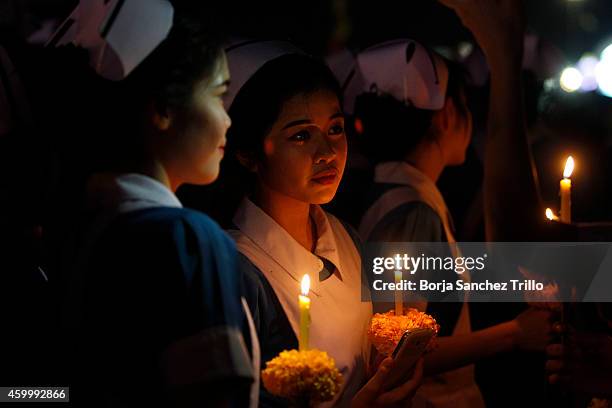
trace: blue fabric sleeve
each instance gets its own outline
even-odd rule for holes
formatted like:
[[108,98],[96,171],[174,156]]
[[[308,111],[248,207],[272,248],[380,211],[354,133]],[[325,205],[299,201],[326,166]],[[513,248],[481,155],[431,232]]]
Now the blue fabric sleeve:
[[95,370],[84,367],[82,371],[92,377],[81,379],[87,383],[110,381],[117,385],[108,396],[110,402],[123,403],[136,397],[138,389],[149,389],[155,384],[170,391],[197,386],[221,390],[228,386],[253,382],[253,368],[242,335],[244,317],[236,259],[237,252],[231,239],[210,219],[203,214],[186,209],[161,208],[140,211],[119,217],[103,234],[92,252],[84,284],[84,314],[80,332],[84,349],[79,352]]
[[[238,254],[238,266],[241,273],[245,296],[255,323],[261,348],[261,369],[265,369],[266,363],[278,355],[281,351],[294,349],[298,349],[298,341],[285,313],[271,285],[263,274],[245,255]],[[259,405],[266,408],[286,407],[290,406],[288,400],[274,396],[266,391],[262,382],[260,390]]]

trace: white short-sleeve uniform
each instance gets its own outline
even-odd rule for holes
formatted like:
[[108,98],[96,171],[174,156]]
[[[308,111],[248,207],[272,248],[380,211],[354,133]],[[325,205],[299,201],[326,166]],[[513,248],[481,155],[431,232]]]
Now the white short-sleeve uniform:
[[[385,225],[400,224],[403,218],[410,217],[408,213],[403,214],[395,210],[407,204],[414,203],[422,203],[429,207],[439,217],[446,240],[451,244],[456,242],[453,233],[452,219],[442,195],[433,181],[414,166],[404,162],[384,162],[375,167],[374,183],[396,185],[382,194],[366,212],[362,219],[359,230],[361,237],[365,240],[411,241],[410,231],[406,230],[404,236],[385,237],[384,233]],[[484,401],[474,378],[474,366],[470,365],[456,370],[446,372],[427,379],[417,393],[412,407],[467,408],[484,407]],[[464,302],[452,335],[470,334],[471,330],[468,303]],[[423,311],[427,306],[426,301],[413,305]],[[460,277],[465,280],[469,280],[469,275],[465,273]],[[453,247],[454,256],[460,256]],[[393,214],[391,220],[389,214]]]
[[[229,232],[236,242],[238,250],[248,258],[261,272],[269,282],[281,305],[295,334],[299,334],[299,320],[298,297],[300,290],[300,281],[305,273],[311,276],[311,306],[310,347],[325,351],[333,357],[344,378],[341,391],[333,401],[322,406],[347,406],[358,389],[364,384],[370,345],[367,339],[367,330],[372,312],[371,302],[361,302],[361,258],[353,240],[341,222],[315,205],[311,205],[311,215],[316,226],[317,236],[316,248],[313,253],[304,248],[284,229],[250,200],[245,199],[234,217],[234,224],[239,229]],[[323,267],[322,257],[337,267],[335,273],[323,281],[318,281],[319,273]]]

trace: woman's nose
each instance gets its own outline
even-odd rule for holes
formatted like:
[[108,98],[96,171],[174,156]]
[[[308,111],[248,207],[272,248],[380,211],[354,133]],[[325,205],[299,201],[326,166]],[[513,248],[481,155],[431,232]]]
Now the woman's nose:
[[315,163],[319,163],[321,162],[328,163],[334,160],[337,154],[332,142],[323,134],[321,134],[319,140],[316,153]]
[[224,119],[223,117],[224,124],[226,128],[226,130],[230,128],[232,124],[231,118],[230,117],[226,110],[224,108]]

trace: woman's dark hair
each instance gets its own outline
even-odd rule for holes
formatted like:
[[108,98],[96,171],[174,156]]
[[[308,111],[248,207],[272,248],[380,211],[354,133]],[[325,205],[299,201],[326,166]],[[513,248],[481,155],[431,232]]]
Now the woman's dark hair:
[[[389,94],[363,93],[356,98],[354,112],[355,120],[359,120],[358,133],[359,141],[364,151],[374,163],[389,161],[401,161],[424,140],[429,137],[433,137],[432,131],[432,122],[435,111],[420,109],[406,105]],[[466,87],[467,73],[462,66],[449,60],[445,60],[449,71],[449,76],[446,96],[452,100],[462,117],[467,117],[469,112],[464,93]]]
[[207,205],[202,206],[201,195],[197,193],[186,193],[180,198],[189,205],[196,205],[213,217],[224,226],[229,226],[233,215],[242,198],[251,192],[255,185],[256,175],[243,166],[237,159],[238,153],[260,163],[264,156],[264,140],[282,111],[284,104],[292,97],[302,94],[308,94],[321,90],[326,90],[335,94],[341,102],[342,93],[336,78],[323,61],[304,54],[287,54],[266,63],[245,83],[236,96],[228,112],[232,122],[227,134],[226,157],[222,162],[219,180],[208,190]]

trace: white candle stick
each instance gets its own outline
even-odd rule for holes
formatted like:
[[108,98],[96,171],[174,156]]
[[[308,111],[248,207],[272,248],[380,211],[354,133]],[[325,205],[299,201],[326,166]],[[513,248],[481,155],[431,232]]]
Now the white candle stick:
[[302,278],[301,285],[301,293],[299,296],[300,326],[299,337],[299,350],[305,350],[309,348],[309,339],[310,317],[310,299],[308,296],[310,285],[310,278],[307,274]]
[[560,218],[561,222],[566,223],[571,223],[571,180],[570,178],[573,172],[574,168],[574,161],[572,157],[573,156],[569,156],[566,163],[563,175],[564,178],[560,181],[560,196],[561,200],[560,213]]

